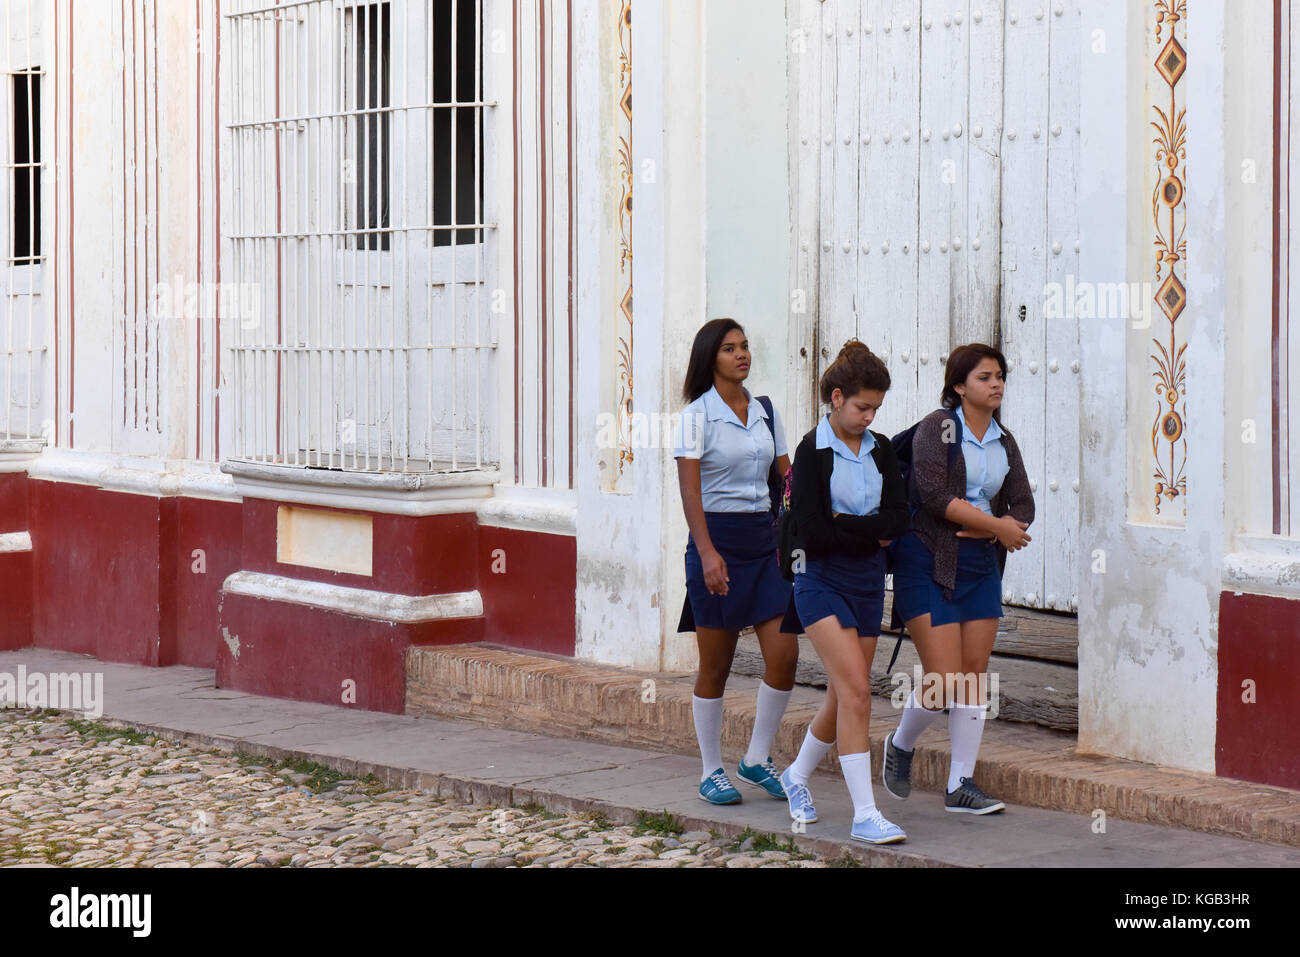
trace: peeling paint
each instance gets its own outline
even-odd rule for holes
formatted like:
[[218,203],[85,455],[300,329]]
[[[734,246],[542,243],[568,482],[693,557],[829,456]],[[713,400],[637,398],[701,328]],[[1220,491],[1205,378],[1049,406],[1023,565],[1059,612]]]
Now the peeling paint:
[[232,635],[227,628],[222,626],[223,638],[233,658],[237,661],[240,654],[240,638],[236,635]]

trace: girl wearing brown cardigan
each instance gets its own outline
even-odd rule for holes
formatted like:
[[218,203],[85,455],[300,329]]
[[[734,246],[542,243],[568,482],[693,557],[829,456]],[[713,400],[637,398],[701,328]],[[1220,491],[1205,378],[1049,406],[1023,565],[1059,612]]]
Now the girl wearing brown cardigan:
[[977,343],[955,349],[948,358],[940,409],[930,414],[918,426],[912,444],[913,528],[897,542],[892,555],[895,617],[905,623],[919,654],[925,672],[919,702],[914,688],[898,729],[886,737],[882,781],[890,795],[903,800],[910,792],[910,766],[917,738],[947,706],[952,755],[945,799],[946,810],[981,815],[1003,810],[1005,805],[985,793],[972,781],[986,714],[986,672],[1001,613],[1001,573],[1007,552],[1020,550],[1032,540],[1025,532],[1034,519],[1034,502],[1017,442],[999,421],[1006,380],[1006,359],[997,349]]

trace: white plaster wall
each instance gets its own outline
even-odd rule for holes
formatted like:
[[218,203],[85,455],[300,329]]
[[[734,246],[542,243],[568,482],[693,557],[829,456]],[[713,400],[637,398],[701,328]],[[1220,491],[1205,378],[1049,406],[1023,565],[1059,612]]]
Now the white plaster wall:
[[[612,324],[604,320],[617,301],[605,264],[617,253],[617,170],[603,106],[616,96],[617,69],[610,70],[609,49],[617,50],[616,4],[583,0],[575,4],[578,51],[603,51],[603,56],[575,55],[575,89],[597,92],[577,99],[578,168],[600,173],[579,178],[578,211],[578,377],[577,518],[577,657],[645,669],[689,667],[690,644],[667,633],[681,608],[666,605],[662,589],[669,574],[682,578],[680,550],[666,547],[667,511],[680,512],[674,475],[669,486],[670,449],[639,449],[619,493],[603,492],[595,422],[604,408],[602,378],[617,359]],[[668,394],[679,374],[672,367],[669,327],[702,312],[702,148],[699,125],[699,6],[663,0],[637,0],[633,23],[633,169],[637,171],[633,228],[635,282],[634,411],[654,413],[669,408]],[[648,183],[641,174],[648,168],[655,172]]]
[[[1139,433],[1150,436],[1145,404],[1131,415],[1120,381],[1147,390],[1141,358],[1126,353],[1144,346],[1165,320],[1157,312],[1151,329],[1137,336],[1120,320],[1095,321],[1092,334],[1080,334],[1083,364],[1080,645],[1080,748],[1200,771],[1214,771],[1218,599],[1224,555],[1225,399],[1224,331],[1228,292],[1225,213],[1225,165],[1236,168],[1225,140],[1225,3],[1205,0],[1197,5],[1189,36],[1187,87],[1189,142],[1187,166],[1196,171],[1188,191],[1188,309],[1179,323],[1180,335],[1188,344],[1189,494],[1185,529],[1158,527],[1129,521],[1133,495],[1149,496],[1149,467],[1129,459]],[[1149,151],[1147,82],[1151,74],[1144,39],[1150,5],[1126,0],[1110,0],[1085,7],[1082,37],[1082,161],[1079,191],[1082,234],[1081,279],[1094,282],[1140,281],[1150,277],[1145,225],[1151,205],[1144,178]],[[1105,41],[1105,53],[1093,52],[1098,30]]]
[[[65,258],[68,238],[60,233],[55,263],[65,276],[75,260],[69,299],[59,302],[64,324],[75,300],[74,404],[73,418],[75,449],[88,452],[112,452],[177,459],[193,456],[196,325],[181,317],[161,318],[155,326],[147,320],[156,288],[153,277],[168,285],[194,281],[195,226],[199,203],[195,187],[194,111],[196,99],[194,9],[177,3],[152,6],[136,52],[137,103],[133,106],[128,88],[123,118],[122,60],[119,45],[105,40],[118,37],[120,10],[106,0],[77,2],[73,22],[71,182],[76,220],[70,239],[72,258]],[[139,309],[139,325],[127,325],[128,335],[158,336],[157,362],[149,345],[148,390],[160,375],[159,418],[163,432],[122,426],[122,313]],[[124,241],[139,254],[131,286],[123,303]],[[124,169],[123,135],[131,135],[133,122],[138,128],[135,161],[141,169]],[[138,219],[124,238],[123,218],[127,209]],[[54,242],[52,206],[47,217],[48,242]],[[62,36],[57,57],[67,57],[68,37]],[[147,167],[150,221],[146,222],[145,173]],[[156,59],[152,14],[156,10]],[[210,207],[203,212],[210,223],[214,214]],[[154,96],[158,99],[155,130]]]
[[1225,25],[1226,74],[1225,159],[1226,296],[1225,351],[1225,487],[1231,491],[1225,500],[1227,544],[1230,550],[1239,535],[1270,535],[1272,531],[1272,447],[1271,328],[1274,268],[1272,253],[1274,163],[1273,158],[1272,60],[1270,38],[1273,27],[1271,4],[1248,4],[1228,18]]

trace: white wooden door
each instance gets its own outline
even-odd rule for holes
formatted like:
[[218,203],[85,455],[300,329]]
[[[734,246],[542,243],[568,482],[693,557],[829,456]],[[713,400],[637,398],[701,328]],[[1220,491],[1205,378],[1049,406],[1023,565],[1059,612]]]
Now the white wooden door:
[[1006,603],[1065,612],[1077,609],[1078,447],[1078,324],[1073,318],[1045,318],[1048,283],[1072,290],[1078,262],[1076,183],[1079,150],[1078,81],[1079,3],[1024,0],[789,0],[792,266],[792,387],[801,426],[810,427],[816,414],[815,382],[846,339],[856,335],[887,361],[893,382],[877,431],[898,432],[938,406],[947,354],[956,345],[979,341],[999,346],[1011,369],[1003,418],[1022,450],[1038,504],[1032,547],[1009,560],[1004,585]]

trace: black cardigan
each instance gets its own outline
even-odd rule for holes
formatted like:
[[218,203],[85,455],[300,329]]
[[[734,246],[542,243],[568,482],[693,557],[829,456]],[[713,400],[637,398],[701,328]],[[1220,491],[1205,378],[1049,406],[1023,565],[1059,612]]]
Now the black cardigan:
[[834,465],[834,451],[830,447],[816,448],[817,431],[814,427],[801,441],[796,451],[791,488],[791,510],[793,522],[793,548],[802,548],[806,558],[865,557],[880,551],[879,540],[897,540],[910,528],[910,514],[906,487],[890,439],[872,431],[876,444],[871,454],[883,481],[881,502],[877,514],[868,516],[832,515],[829,485]]

